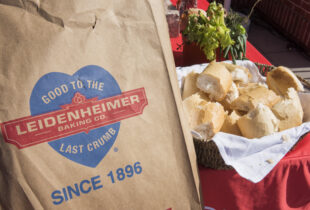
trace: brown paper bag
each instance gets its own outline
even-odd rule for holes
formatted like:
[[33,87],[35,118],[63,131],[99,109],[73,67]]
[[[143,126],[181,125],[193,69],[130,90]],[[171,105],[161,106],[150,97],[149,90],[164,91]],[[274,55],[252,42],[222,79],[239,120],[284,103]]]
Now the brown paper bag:
[[200,209],[199,182],[193,145],[181,108],[173,60],[162,2],[157,0],[106,1],[100,0],[89,1],[85,0],[0,0],[0,119],[1,123],[0,150],[0,209],[110,209],[186,209]]

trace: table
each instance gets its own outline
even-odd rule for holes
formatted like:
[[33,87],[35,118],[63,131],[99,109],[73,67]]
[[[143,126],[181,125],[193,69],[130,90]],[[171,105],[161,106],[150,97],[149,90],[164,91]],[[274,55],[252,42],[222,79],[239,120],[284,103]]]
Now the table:
[[[201,184],[204,202],[206,209],[218,209],[234,210],[238,209],[245,210],[257,209],[272,210],[288,210],[292,209],[297,210],[310,210],[310,134],[307,134],[297,145],[293,150],[289,152],[263,180],[255,184],[243,178],[234,170],[216,170],[199,166]],[[171,38],[171,43],[175,60],[176,66],[184,66],[187,62],[184,56],[183,48],[178,45],[182,43],[182,36],[175,38]],[[264,64],[269,64],[271,63],[248,42],[247,47],[246,57],[252,61]],[[209,4],[204,0],[198,0],[198,7],[202,9],[206,10]],[[205,60],[201,59],[201,63],[206,62]],[[177,1],[171,0],[173,4]]]

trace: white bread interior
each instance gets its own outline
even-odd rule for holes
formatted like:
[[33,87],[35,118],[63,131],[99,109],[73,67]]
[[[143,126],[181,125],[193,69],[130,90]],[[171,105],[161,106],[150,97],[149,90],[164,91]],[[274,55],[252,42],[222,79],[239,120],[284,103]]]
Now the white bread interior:
[[184,80],[184,84],[183,88],[182,97],[183,100],[188,97],[200,91],[196,85],[197,78],[199,75],[199,74],[194,72],[190,72],[185,78]]
[[242,83],[246,84],[249,83],[252,77],[251,73],[250,72],[246,67],[233,64],[223,62],[223,63],[225,66],[230,72],[232,76],[232,80],[237,83]]
[[281,66],[280,66],[267,73],[267,78],[266,82],[267,82],[269,88],[279,95],[285,95],[287,92],[288,88],[292,87],[293,88],[297,91],[304,91],[303,85],[301,83],[295,75],[291,70],[285,67]]
[[279,131],[280,131],[294,127],[298,126],[302,124],[303,116],[303,111],[301,103],[298,94],[294,88],[289,88],[284,99],[279,102],[272,107],[272,110],[276,117],[280,120],[279,127]]
[[263,104],[258,104],[256,108],[252,110],[251,110],[245,115],[240,118],[237,122],[239,128],[243,136],[247,138],[259,138],[273,133],[278,131],[278,129],[279,121],[273,113],[268,106],[266,106]]
[[212,62],[211,62],[202,73],[198,76],[197,81],[197,87],[201,90],[209,94],[210,99],[213,100],[220,101],[225,98],[225,97],[231,86],[232,82],[232,78],[230,73],[225,67],[222,63]]
[[239,87],[239,92],[240,96],[231,103],[231,108],[236,110],[248,112],[249,110],[253,109],[260,103],[261,103],[269,107],[271,107],[275,104],[281,100],[281,97],[277,95],[271,90],[270,90],[266,87],[257,83],[249,83],[248,85],[243,87]]

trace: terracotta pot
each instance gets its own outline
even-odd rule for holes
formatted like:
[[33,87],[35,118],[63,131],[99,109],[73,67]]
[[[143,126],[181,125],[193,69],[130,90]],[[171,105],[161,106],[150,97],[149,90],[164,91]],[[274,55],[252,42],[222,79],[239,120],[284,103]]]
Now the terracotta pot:
[[[195,64],[208,63],[211,61],[207,59],[203,51],[201,50],[199,46],[194,43],[190,43],[192,44],[185,44],[183,47],[183,65],[186,66],[194,65]],[[222,58],[220,58],[219,48],[218,50],[217,48],[216,55],[217,61],[220,61],[224,59]]]
[[199,46],[194,43],[190,43],[192,44],[185,44],[183,47],[183,64],[186,66],[188,66],[196,64],[204,63],[208,62],[205,55],[201,49],[200,50]]

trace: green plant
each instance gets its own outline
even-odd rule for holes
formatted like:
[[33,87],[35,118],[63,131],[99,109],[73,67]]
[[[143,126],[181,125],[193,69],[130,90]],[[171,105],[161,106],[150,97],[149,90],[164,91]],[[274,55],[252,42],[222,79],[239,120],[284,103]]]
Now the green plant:
[[187,25],[183,33],[183,34],[190,43],[196,43],[202,50],[206,56],[209,61],[216,59],[216,51],[219,47],[219,49],[226,50],[228,46],[234,45],[234,41],[231,38],[230,33],[230,29],[225,25],[224,9],[222,5],[215,2],[211,2],[209,6],[207,11],[205,15],[200,12],[197,14],[189,14],[188,19]]
[[231,55],[233,62],[238,59],[243,59],[245,58],[246,50],[246,46],[247,34],[245,28],[241,25],[247,21],[247,17],[243,17],[237,13],[231,10],[230,10],[226,17],[225,18],[225,22],[228,28],[230,28],[230,36],[234,42],[235,43],[230,45],[224,50],[223,57],[227,59],[229,58],[229,54]]
[[227,27],[231,29],[230,34],[230,35],[232,39],[235,43],[227,47],[223,54],[224,58],[228,59],[230,54],[234,63],[235,63],[235,60],[239,59],[241,60],[246,59],[246,46],[247,34],[245,28],[244,30],[243,24],[247,24],[250,19],[250,18],[254,11],[254,9],[261,0],[257,0],[252,7],[250,12],[248,16],[242,16],[238,13],[233,11],[234,10],[230,10],[225,18],[225,22],[227,26]]
[[254,10],[256,6],[261,0],[257,0],[253,6],[252,5],[251,11],[247,17],[245,15],[244,17],[237,13],[231,10],[225,17],[225,12],[222,4],[218,3],[214,0],[209,6],[206,15],[201,12],[190,14],[188,16],[187,26],[183,32],[183,36],[186,38],[189,43],[195,43],[199,46],[206,56],[209,61],[216,59],[216,51],[219,50],[220,54],[218,55],[227,59],[231,58],[234,64],[237,59],[241,60],[246,59],[246,48],[247,34],[243,24],[247,24],[248,21]]

